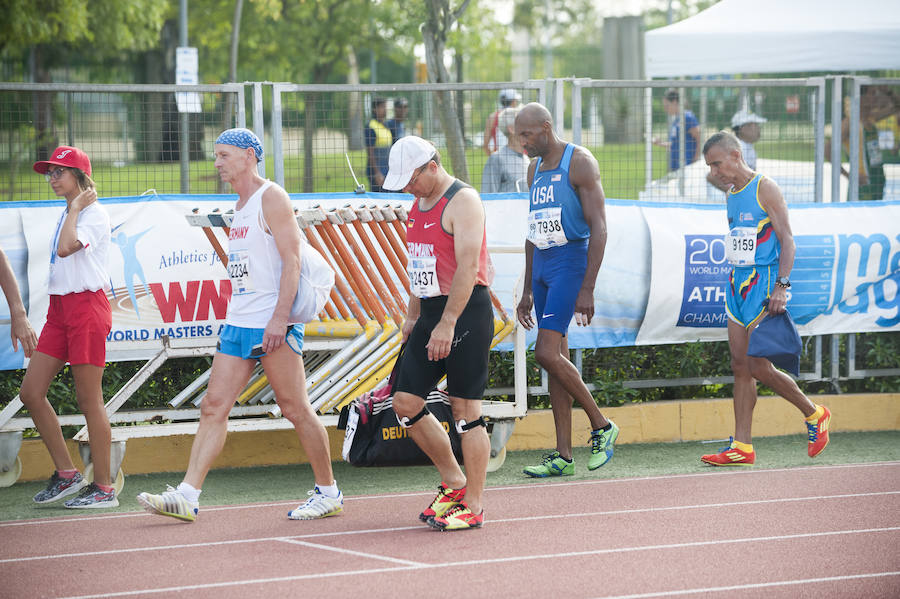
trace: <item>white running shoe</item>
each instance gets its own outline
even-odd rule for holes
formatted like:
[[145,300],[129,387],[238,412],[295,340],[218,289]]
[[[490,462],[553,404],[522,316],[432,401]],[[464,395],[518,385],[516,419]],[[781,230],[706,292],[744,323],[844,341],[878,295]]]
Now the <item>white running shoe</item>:
[[167,491],[159,495],[146,493],[140,493],[137,497],[139,504],[147,511],[154,514],[169,516],[178,519],[193,522],[196,518],[199,511],[199,502],[191,502],[180,492],[167,484]]
[[317,486],[315,489],[308,492],[309,499],[288,514],[289,519],[296,520],[306,520],[317,519],[326,517],[336,515],[342,512],[343,500],[343,496],[340,491],[337,498],[331,498],[321,493]]

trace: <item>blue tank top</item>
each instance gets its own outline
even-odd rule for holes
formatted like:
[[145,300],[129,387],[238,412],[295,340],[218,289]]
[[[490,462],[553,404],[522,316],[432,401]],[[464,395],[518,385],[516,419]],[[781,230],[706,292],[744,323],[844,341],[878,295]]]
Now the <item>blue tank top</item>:
[[[757,172],[748,184],[738,191],[728,191],[727,196],[727,213],[729,229],[732,233],[737,229],[745,229],[749,228],[755,230],[755,253],[753,257],[753,266],[765,266],[777,264],[780,253],[780,243],[774,231],[769,216],[760,203],[758,198],[759,186],[764,177]],[[751,264],[741,264],[746,266]]]
[[569,167],[575,146],[569,142],[565,149],[563,155],[557,168],[551,170],[541,171],[542,158],[538,157],[531,186],[530,205],[530,211],[561,207],[561,223],[567,240],[572,241],[589,239],[591,231],[584,217],[583,209],[579,198],[569,182]]

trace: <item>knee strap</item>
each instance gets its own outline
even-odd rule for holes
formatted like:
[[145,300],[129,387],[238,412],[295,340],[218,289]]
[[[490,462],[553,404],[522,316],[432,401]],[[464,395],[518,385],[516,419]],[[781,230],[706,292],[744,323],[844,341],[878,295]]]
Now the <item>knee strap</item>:
[[411,418],[407,417],[401,417],[397,415],[398,422],[402,428],[409,428],[425,416],[430,413],[426,404],[420,412]]
[[456,423],[456,429],[459,434],[462,434],[470,430],[479,426],[486,427],[486,423],[483,417],[479,417],[477,420],[467,423],[465,420],[461,419]]

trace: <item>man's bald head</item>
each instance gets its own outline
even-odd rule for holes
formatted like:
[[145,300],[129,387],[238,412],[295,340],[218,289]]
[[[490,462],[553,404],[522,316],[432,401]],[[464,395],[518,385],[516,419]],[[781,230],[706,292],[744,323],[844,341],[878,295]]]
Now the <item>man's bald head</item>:
[[529,103],[522,108],[515,120],[515,130],[521,144],[526,153],[531,157],[545,156],[558,142],[553,130],[551,113],[544,106],[538,103]]
[[524,105],[516,118],[517,121],[521,119],[523,123],[539,127],[545,122],[552,125],[552,117],[548,109],[540,103],[534,102]]

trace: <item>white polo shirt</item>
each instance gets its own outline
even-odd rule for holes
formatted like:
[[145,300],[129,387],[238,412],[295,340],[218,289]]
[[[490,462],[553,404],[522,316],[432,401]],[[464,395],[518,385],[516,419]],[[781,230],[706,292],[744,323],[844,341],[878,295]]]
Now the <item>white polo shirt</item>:
[[48,291],[49,295],[62,295],[87,291],[96,291],[110,288],[110,280],[107,270],[108,253],[111,241],[111,231],[109,215],[99,202],[94,202],[79,213],[76,225],[77,238],[84,247],[80,250],[66,257],[60,257],[57,252],[60,233],[64,221],[68,214],[68,207],[64,210],[57,224],[50,251],[51,258]]

